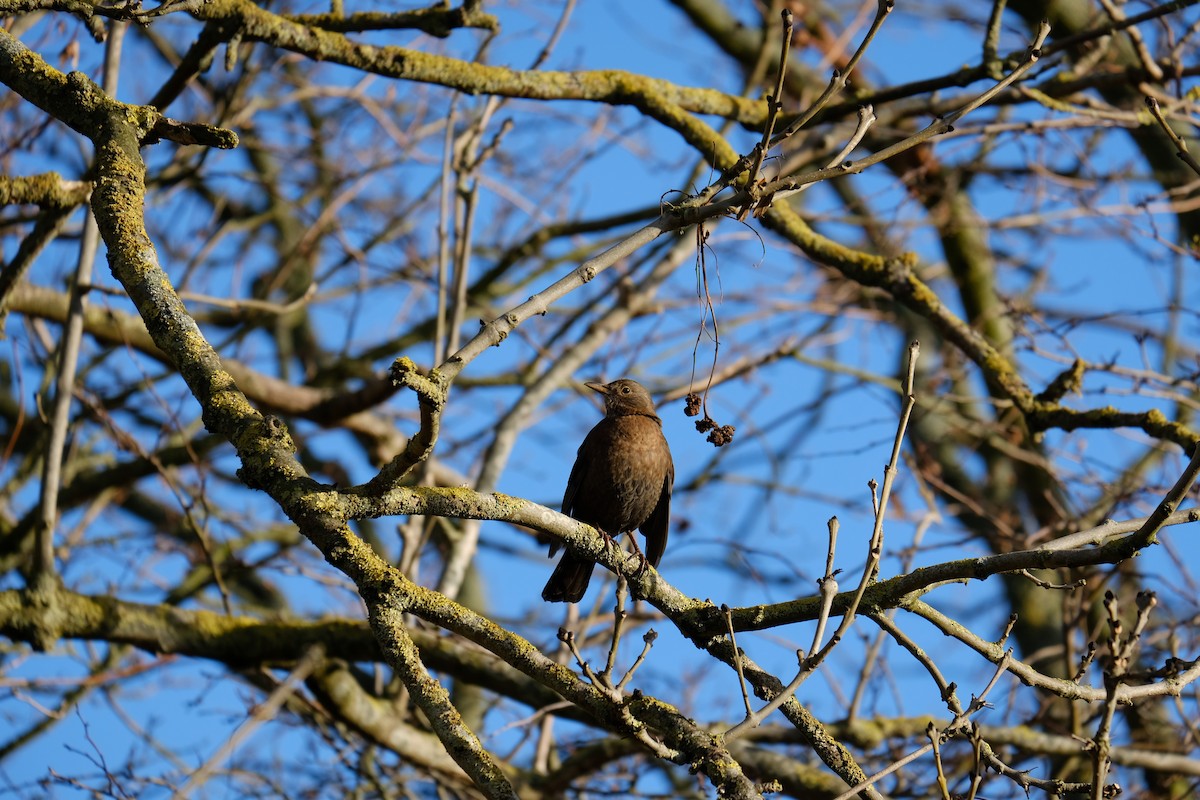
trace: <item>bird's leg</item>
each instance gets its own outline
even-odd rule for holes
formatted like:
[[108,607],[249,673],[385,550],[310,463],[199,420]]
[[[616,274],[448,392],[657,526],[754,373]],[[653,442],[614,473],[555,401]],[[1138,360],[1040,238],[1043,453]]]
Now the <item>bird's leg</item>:
[[645,570],[648,565],[648,560],[636,541],[636,537],[635,532],[629,532],[629,539],[634,555],[639,559],[639,565],[635,573],[636,576],[640,576]]
[[603,529],[597,526],[593,526],[600,532],[605,542],[606,549],[609,547],[619,548],[620,546],[615,537]]

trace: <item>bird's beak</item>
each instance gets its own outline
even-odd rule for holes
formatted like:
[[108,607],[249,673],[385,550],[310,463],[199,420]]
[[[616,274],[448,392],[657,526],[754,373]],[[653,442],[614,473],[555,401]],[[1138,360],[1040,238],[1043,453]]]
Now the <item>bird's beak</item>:
[[606,395],[608,394],[608,390],[607,385],[599,382],[586,382],[584,385],[593,390],[601,394]]

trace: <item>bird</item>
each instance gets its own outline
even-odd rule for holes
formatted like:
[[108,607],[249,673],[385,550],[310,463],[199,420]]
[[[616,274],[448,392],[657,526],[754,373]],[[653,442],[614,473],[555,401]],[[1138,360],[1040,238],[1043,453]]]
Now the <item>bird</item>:
[[[561,511],[598,529],[609,539],[639,529],[646,539],[644,562],[657,567],[667,543],[674,468],[670,450],[649,392],[635,380],[621,379],[609,383],[589,382],[584,385],[604,396],[605,417],[591,429],[580,446],[565,489]],[[567,549],[542,592],[543,601],[578,603],[586,591],[596,563]],[[556,540],[550,544],[548,556],[553,557],[561,546]]]

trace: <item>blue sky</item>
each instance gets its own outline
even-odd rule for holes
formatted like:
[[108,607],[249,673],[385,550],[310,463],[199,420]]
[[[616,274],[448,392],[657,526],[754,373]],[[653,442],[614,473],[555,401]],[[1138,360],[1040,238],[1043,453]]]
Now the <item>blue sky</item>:
[[[662,573],[683,592],[734,606],[779,600],[814,591],[825,548],[826,520],[835,513],[843,523],[839,561],[846,586],[861,568],[871,520],[867,479],[881,480],[895,428],[895,389],[842,375],[830,382],[843,399],[813,418],[796,412],[797,400],[824,386],[826,372],[787,358],[745,389],[717,391],[711,400],[714,417],[739,425],[738,440],[716,467],[730,479],[725,487],[687,491],[717,456],[675,404],[660,410],[678,464],[674,530]],[[193,767],[211,757],[262,696],[226,678],[217,664],[165,662],[108,698],[100,691],[0,772],[0,786],[34,797],[49,767],[62,774],[96,771],[95,758],[144,770],[173,771],[121,719],[154,720],[157,735]],[[823,331],[824,317],[787,312],[767,322],[743,316],[764,293],[790,303],[818,295],[821,277],[798,255],[730,220],[714,226],[711,245],[720,278],[719,319],[726,325],[722,359],[753,352],[759,339],[788,325],[814,358],[844,358],[887,378],[894,373],[906,343],[882,338],[870,320],[840,320],[831,334]],[[738,91],[738,73],[721,55],[680,39],[685,23],[666,3],[580,3],[571,28],[546,66],[553,69],[625,69],[685,84]],[[1150,242],[1143,253],[1077,237],[1031,244],[1027,238],[997,232],[1016,262],[1054,263],[1054,282],[1044,289],[1066,308],[1089,307],[1154,313],[1178,263]],[[664,192],[681,188],[694,163],[674,133],[656,128],[626,109],[597,138],[598,157],[567,202],[590,216],[658,202]],[[556,507],[578,443],[600,414],[591,399],[561,391],[520,440],[498,489]],[[661,290],[662,314],[638,323],[576,376],[611,379],[632,368],[653,389],[673,388],[685,379],[689,355],[678,345],[646,348],[648,360],[629,365],[625,344],[694,328],[701,315],[686,268]],[[976,59],[976,34],[963,26],[940,29],[931,47],[930,19],[902,7],[888,20],[869,57],[887,73],[866,72],[871,81],[894,83],[944,74]],[[489,590],[489,613],[502,622],[524,615],[551,568],[538,549],[504,524],[485,523],[481,563]],[[657,625],[660,636],[640,683],[682,704],[695,687],[716,687],[707,720],[737,721],[741,701],[730,672],[713,666],[667,625]],[[148,563],[168,582],[187,566],[179,554],[156,551],[152,540],[132,535],[112,548],[113,557],[69,565],[65,575],[76,585],[98,593]],[[495,417],[518,397],[513,388],[453,396],[445,419],[473,436],[447,437],[451,465],[471,475]],[[314,558],[310,563],[277,565],[271,575],[304,612],[355,615],[362,612],[345,580]],[[524,68],[554,25],[559,4],[543,3],[516,10],[497,6],[505,30],[492,61]],[[928,599],[999,634],[1007,613],[995,582],[939,588]],[[844,649],[800,693],[823,719],[839,718],[857,672],[857,649]],[[944,656],[946,673],[967,694],[982,688],[993,668],[917,621],[905,621],[905,632]],[[944,714],[944,705],[909,661],[896,660],[894,680],[902,689],[874,698],[879,712]],[[319,322],[350,351],[375,338],[373,326],[397,325],[401,310],[368,306],[351,325],[344,304],[315,311]],[[757,661],[786,675],[798,646],[808,646],[812,626],[799,625],[739,639]],[[562,319],[535,320],[463,373],[467,381],[506,370]],[[897,499],[903,514],[888,526],[886,576],[898,568],[894,554],[912,542],[921,503],[910,475],[902,469]],[[312,744],[304,735],[274,724],[251,737],[236,758],[286,759]],[[1102,469],[1145,445],[1138,435],[1121,432],[1086,437],[1079,472]],[[1092,359],[1137,366],[1142,358],[1134,338],[1116,331],[1071,341]],[[881,207],[894,204],[897,226],[913,215],[901,191],[879,169],[847,180]],[[200,292],[243,292],[237,270],[190,270],[167,263],[170,273]],[[915,565],[984,553],[980,546],[937,533]],[[521,624],[525,634],[550,648],[563,609],[543,606]],[[1016,214],[1031,204],[996,178],[981,194],[992,207]],[[298,423],[318,454],[343,452],[345,435]],[[436,178],[439,154],[427,150],[424,169],[407,171],[397,194]],[[63,668],[64,660],[31,656],[10,675],[39,676]],[[1200,549],[1185,528],[1164,535],[1184,559],[1196,564]],[[563,303],[565,308],[604,302],[607,276]],[[1155,548],[1140,563],[1147,574],[1170,573],[1167,548]],[[1038,352],[1024,355],[1046,381],[1064,366]],[[973,145],[952,139],[938,145],[939,156],[971,158]],[[239,152],[210,156],[236,187]],[[811,191],[807,208],[818,221],[830,198],[822,186]],[[513,210],[514,199],[497,192],[484,195],[485,211]],[[513,304],[560,276],[555,273],[513,289]],[[146,87],[134,76],[122,87],[123,100],[144,101]],[[195,411],[175,387],[166,403],[187,418]],[[177,223],[202,237],[210,221],[184,214]],[[573,120],[562,120],[563,145],[585,134]],[[243,509],[268,524],[279,512],[264,504]],[[389,405],[399,416],[412,413],[412,397],[402,394]],[[586,602],[609,605],[598,574]],[[254,360],[255,342],[229,346],[241,359]],[[930,243],[918,231],[905,245],[930,254]],[[58,782],[51,796],[71,797],[84,792]],[[494,713],[517,720],[529,709],[505,706]],[[731,542],[743,546],[746,561],[730,565]],[[1095,202],[1136,201],[1114,189]],[[1011,685],[1003,681],[992,701],[1003,708]],[[154,587],[142,584],[143,596],[123,594],[126,599],[156,600]],[[457,53],[472,34],[464,32],[445,45]],[[376,523],[394,548],[393,520]],[[796,443],[786,459],[775,456],[780,440]],[[1020,49],[1023,40],[1009,32],[1001,49]],[[860,623],[851,637],[874,637],[875,628]],[[739,146],[749,147],[756,135],[734,130]],[[1126,222],[1115,218],[1078,224],[1100,228]],[[1021,140],[1013,138],[1013,159],[1028,157]],[[1135,407],[1149,400],[1119,396],[1112,401]],[[237,467],[227,450],[218,463],[229,472]],[[48,267],[35,275],[51,284],[58,275]],[[369,478],[371,466],[362,462],[353,480]],[[517,128],[513,143],[540,132]],[[205,796],[223,796],[220,782],[209,785]],[[407,354],[427,364],[431,354],[419,349]],[[935,407],[939,398],[920,398],[920,410]],[[78,511],[64,518],[64,531],[80,520]],[[30,163],[15,170],[25,175],[41,168]],[[1090,378],[1088,392],[1102,389],[1100,379]],[[416,47],[442,46],[416,36]],[[514,228],[533,223],[514,213]],[[699,375],[711,355],[701,348]],[[221,502],[247,503],[244,493]],[[100,51],[83,39],[89,58]],[[103,271],[97,282],[115,285]],[[1077,401],[1095,405],[1095,393]]]

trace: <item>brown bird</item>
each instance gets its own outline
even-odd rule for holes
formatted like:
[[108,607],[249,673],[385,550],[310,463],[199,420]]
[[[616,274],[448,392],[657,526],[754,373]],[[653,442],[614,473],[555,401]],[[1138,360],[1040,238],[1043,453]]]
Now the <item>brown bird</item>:
[[[638,528],[646,538],[645,562],[657,567],[667,543],[670,502],[674,476],[673,461],[651,398],[646,389],[633,380],[621,379],[608,384],[586,383],[588,387],[604,395],[606,415],[588,434],[579,448],[564,494],[561,512],[601,530],[610,539]],[[587,589],[595,562],[567,550],[541,593],[546,602],[579,602]],[[549,556],[553,557],[561,545],[557,541],[550,544]]]

